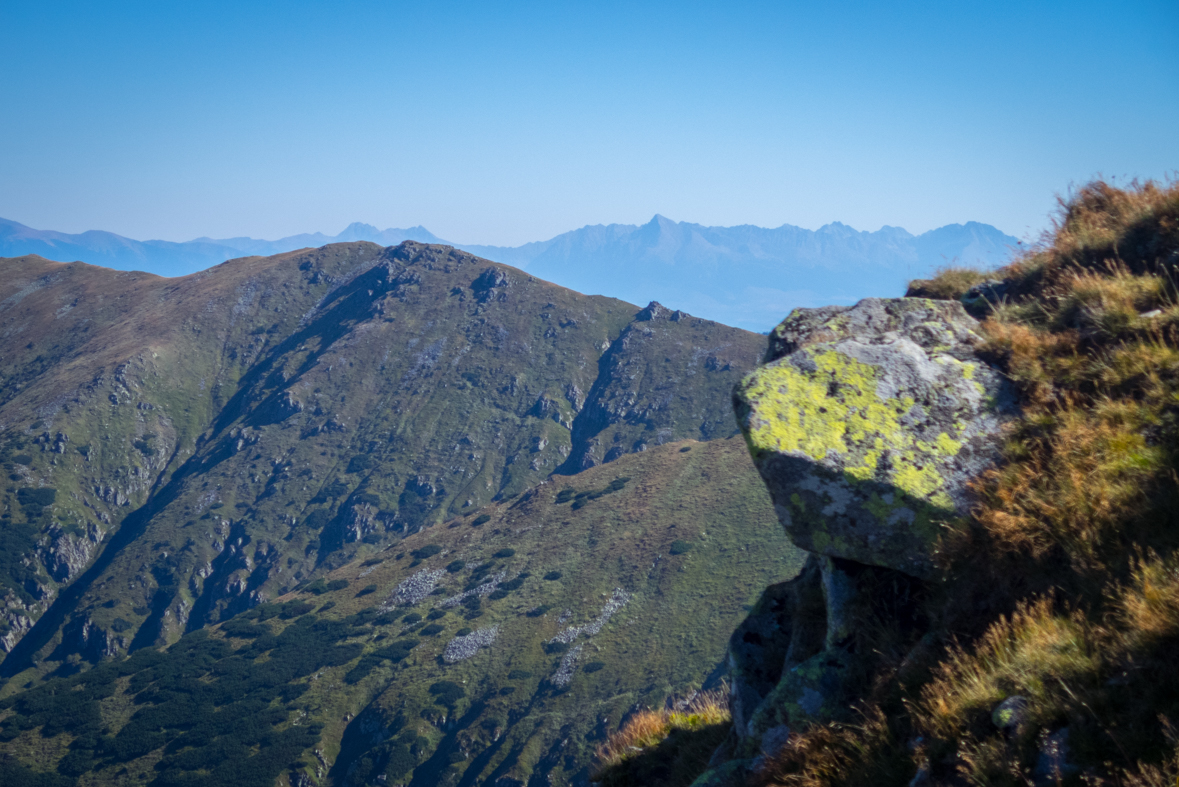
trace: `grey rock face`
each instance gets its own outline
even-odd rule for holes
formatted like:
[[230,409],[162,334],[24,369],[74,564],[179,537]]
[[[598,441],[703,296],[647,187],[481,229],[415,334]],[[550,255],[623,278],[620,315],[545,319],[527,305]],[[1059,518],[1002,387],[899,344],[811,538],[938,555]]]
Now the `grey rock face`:
[[968,483],[996,460],[1002,424],[1015,414],[1015,395],[1009,382],[975,354],[977,322],[958,303],[910,298],[864,300],[852,308],[797,309],[772,333],[765,363],[745,378],[734,391],[735,412],[756,464],[771,493],[779,517],[795,544],[817,554],[898,570],[916,577],[928,577],[932,569],[930,552],[943,523],[966,511]]
[[921,621],[916,603],[933,571],[932,550],[944,524],[967,511],[969,483],[997,459],[1003,423],[1016,415],[1015,394],[1006,379],[976,354],[977,324],[960,303],[909,298],[864,300],[855,306],[795,311],[772,333],[763,365],[746,377],[733,392],[737,419],[789,537],[813,555],[795,580],[770,587],[729,643],[734,740],[697,784],[723,778],[728,769],[752,768],[787,735],[815,723],[846,719],[876,670],[872,646],[861,637],[865,621],[892,626],[901,637],[916,639]]

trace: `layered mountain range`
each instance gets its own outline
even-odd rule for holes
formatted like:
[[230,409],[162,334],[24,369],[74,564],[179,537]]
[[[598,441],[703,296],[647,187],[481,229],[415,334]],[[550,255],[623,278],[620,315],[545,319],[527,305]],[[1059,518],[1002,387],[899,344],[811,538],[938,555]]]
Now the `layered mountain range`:
[[[766,331],[794,307],[850,303],[868,296],[900,295],[908,281],[952,264],[992,268],[1006,261],[1020,242],[991,226],[975,222],[949,225],[918,235],[888,225],[875,232],[861,232],[836,221],[813,231],[786,224],[773,229],[753,226],[713,227],[674,221],[658,215],[642,226],[617,224],[588,226],[541,241],[514,247],[455,245],[479,256],[525,269],[534,275],[585,293],[597,293],[642,304],[652,300],[721,322],[755,331]],[[444,243],[423,227],[383,230],[355,222],[338,235],[306,234],[270,241],[242,238],[219,239],[203,238],[188,242],[136,241],[96,230],[76,235],[34,230],[12,221],[0,220],[0,255],[36,254],[57,261],[82,260],[124,270],[141,270],[167,276],[185,275],[234,257],[275,254],[335,242],[368,241],[390,246],[407,240],[429,243]]]
[[[260,743],[228,730],[182,746],[170,733],[140,739],[134,708],[169,715],[179,695],[109,694],[118,711],[106,728],[72,728],[58,743],[82,754],[53,766],[65,778],[100,772],[103,784],[155,780],[161,745],[189,753],[164,767],[161,784],[205,774],[205,760],[232,762],[234,771],[258,770],[260,784],[331,770],[336,784],[357,768],[427,784],[529,779],[583,773],[603,717],[618,723],[629,708],[716,681],[727,635],[762,586],[798,570],[797,551],[780,535],[729,408],[729,391],[762,355],[764,337],[664,308],[584,295],[449,247],[407,241],[391,248],[360,241],[274,256],[238,259],[187,277],[171,279],[31,256],[0,260],[0,328],[11,351],[0,357],[0,455],[8,480],[0,496],[0,667],[6,697],[66,679],[85,682],[92,667],[165,651],[182,672],[190,652],[212,629],[220,664],[281,671],[256,688],[275,716],[265,735],[297,737],[231,758],[216,753]],[[241,651],[219,627],[279,603],[265,630],[282,641],[287,624],[294,644]],[[602,605],[617,596],[633,629],[607,629]],[[234,719],[244,710],[216,703],[178,716]],[[20,752],[40,738],[11,727],[3,751]],[[640,664],[625,654],[654,646],[653,631],[667,656]],[[441,703],[427,689],[439,683],[466,687],[463,702],[449,688]],[[480,658],[448,660],[443,650],[455,641]],[[575,729],[581,744],[560,755],[550,750]],[[164,687],[150,671],[133,680]],[[347,724],[362,711],[369,729]],[[496,742],[475,770],[472,757]]]

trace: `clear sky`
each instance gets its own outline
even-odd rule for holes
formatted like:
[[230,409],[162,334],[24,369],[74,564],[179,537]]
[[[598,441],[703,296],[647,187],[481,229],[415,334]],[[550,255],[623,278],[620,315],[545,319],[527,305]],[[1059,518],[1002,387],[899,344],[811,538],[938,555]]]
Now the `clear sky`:
[[47,230],[105,229],[140,239],[283,235],[317,230],[335,234],[351,221],[401,227],[419,224],[455,242],[513,245],[594,223],[644,223],[654,214],[711,225],[817,226],[837,220],[868,231],[891,224],[915,231],[976,219],[1023,238],[1041,231],[1057,194],[1094,176],[1162,178],[1179,170],[1179,1],[1107,2],[622,3],[399,2],[34,2],[0,1],[0,216]]

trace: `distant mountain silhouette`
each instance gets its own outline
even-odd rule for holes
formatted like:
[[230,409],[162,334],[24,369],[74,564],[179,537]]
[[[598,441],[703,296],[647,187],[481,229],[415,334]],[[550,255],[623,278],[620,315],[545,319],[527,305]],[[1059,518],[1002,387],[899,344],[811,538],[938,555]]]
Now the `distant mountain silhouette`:
[[[915,236],[901,228],[886,226],[875,232],[861,232],[836,221],[813,231],[786,224],[773,229],[754,226],[712,227],[674,221],[656,214],[646,225],[593,225],[518,247],[451,244],[481,257],[526,269],[529,273],[586,294],[602,294],[641,304],[654,300],[692,314],[749,330],[766,331],[795,307],[854,302],[866,296],[902,295],[907,282],[950,264],[995,267],[1007,260],[1019,241],[989,225],[975,222],[949,225]],[[82,261],[122,270],[142,270],[165,276],[186,275],[238,256],[265,256],[337,242],[364,240],[391,247],[405,240],[447,244],[423,227],[381,229],[355,222],[336,235],[302,234],[271,241],[243,237],[220,239],[202,237],[189,242],[137,241],[107,232],[91,231],[75,235],[35,229],[0,218],[0,256],[35,254],[55,261]]]
[[588,294],[605,294],[638,303],[656,299],[667,306],[750,330],[766,331],[795,307],[854,302],[868,296],[902,295],[905,283],[949,264],[995,267],[1008,259],[1020,241],[989,225],[973,222],[949,225],[915,236],[901,228],[887,226],[875,232],[861,232],[836,221],[814,231],[788,225],[770,229],[753,226],[711,227],[674,221],[658,215],[642,226],[614,224],[590,226],[544,241],[517,247],[465,246],[461,248],[489,259],[525,268],[529,273]]
[[224,239],[200,238],[185,243],[156,240],[138,241],[104,231],[91,231],[75,234],[33,229],[17,222],[0,218],[0,257],[13,257],[34,254],[59,262],[81,261],[119,270],[140,270],[170,277],[187,275],[231,259],[246,256],[268,256],[308,247],[319,247],[330,243],[361,240],[376,242],[386,246],[396,245],[405,240],[433,243],[444,242],[422,227],[379,230],[373,226],[357,222],[350,225],[338,235],[330,236],[322,233],[300,234],[271,241],[242,237]]

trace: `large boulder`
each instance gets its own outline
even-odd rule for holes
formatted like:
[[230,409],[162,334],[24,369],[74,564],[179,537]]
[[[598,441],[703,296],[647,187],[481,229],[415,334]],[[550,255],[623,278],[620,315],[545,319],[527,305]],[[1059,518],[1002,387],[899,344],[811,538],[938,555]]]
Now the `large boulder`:
[[907,298],[864,300],[854,306],[796,310],[773,331],[764,364],[745,378],[734,391],[735,411],[754,460],[771,493],[780,520],[798,547],[822,555],[895,570],[926,579],[932,571],[932,550],[944,524],[967,511],[969,482],[997,460],[1002,423],[1015,415],[1015,395],[1010,383],[976,354],[978,323],[956,302]]

